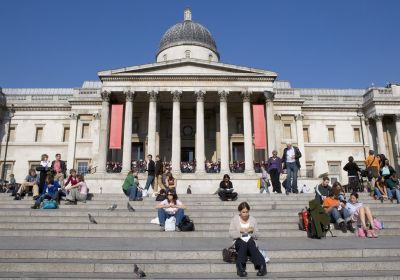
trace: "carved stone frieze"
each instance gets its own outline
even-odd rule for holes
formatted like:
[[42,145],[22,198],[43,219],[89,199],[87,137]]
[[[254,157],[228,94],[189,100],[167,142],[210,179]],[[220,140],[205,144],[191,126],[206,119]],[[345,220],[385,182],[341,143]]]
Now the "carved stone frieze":
[[75,113],[71,113],[69,116],[70,119],[72,120],[76,120],[77,119],[79,115]]
[[220,98],[220,102],[227,102],[229,94],[229,91],[223,90],[219,91],[218,90],[218,94]]
[[196,95],[196,100],[199,102],[203,102],[204,100],[204,96],[205,98],[206,91],[202,90],[198,90],[193,93]]
[[180,102],[181,97],[182,95],[182,91],[176,90],[175,90],[171,92],[172,96],[173,102]]
[[274,116],[274,120],[281,120],[281,114],[275,114]]
[[104,103],[105,102],[109,102],[110,100],[110,98],[111,92],[107,91],[102,91],[101,93],[101,97]]

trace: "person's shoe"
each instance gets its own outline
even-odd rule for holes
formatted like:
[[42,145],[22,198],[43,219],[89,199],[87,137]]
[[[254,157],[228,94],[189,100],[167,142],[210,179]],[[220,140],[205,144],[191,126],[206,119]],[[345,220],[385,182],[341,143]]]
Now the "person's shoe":
[[374,237],[373,234],[373,230],[369,229],[367,231],[367,237],[369,238],[373,238]]
[[378,199],[382,202],[380,203],[383,203],[384,199],[385,198],[381,197]]
[[237,275],[240,277],[245,277],[247,276],[247,272],[245,271],[245,267],[244,265],[240,263],[241,264],[236,264],[237,270]]
[[77,201],[68,201],[64,204],[67,205],[77,205]]
[[261,265],[261,266],[258,272],[257,271],[257,276],[265,276],[267,274],[266,265],[265,264]]
[[20,194],[16,194],[15,198],[13,199],[16,200],[21,200],[21,195]]
[[344,222],[340,222],[339,224],[339,228],[343,233],[347,233],[347,228],[345,223]]
[[137,198],[136,197],[136,201],[143,201],[143,198],[141,197]]
[[160,226],[160,231],[163,232],[165,231],[165,226]]
[[286,191],[286,195],[289,195],[289,191]]
[[175,231],[180,232],[182,230],[177,226],[175,226]]
[[35,196],[33,196],[33,200],[36,200],[40,197],[37,195]]
[[355,233],[356,230],[353,226],[351,221],[350,220],[347,224],[347,226],[348,230],[352,233]]
[[34,204],[36,205],[31,206],[31,209],[39,209],[40,207],[41,206]]

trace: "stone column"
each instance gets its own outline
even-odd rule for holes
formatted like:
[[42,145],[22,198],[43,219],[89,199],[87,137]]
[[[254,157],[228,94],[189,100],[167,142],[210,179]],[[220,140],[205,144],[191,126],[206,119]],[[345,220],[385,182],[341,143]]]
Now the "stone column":
[[129,90],[125,92],[126,103],[125,101],[125,112],[124,125],[123,152],[122,169],[122,173],[123,173],[127,174],[131,169],[131,163],[132,141],[132,121],[133,105],[134,93]]
[[[158,91],[148,91],[149,99],[149,106],[148,127],[148,145],[147,154],[151,154],[153,158],[154,159],[155,159],[156,147],[156,132],[157,110],[157,105]],[[147,158],[147,155],[145,155],[145,158]]]
[[110,96],[111,92],[106,91],[102,91],[104,92],[101,92],[102,102],[102,108],[101,117],[100,130],[99,153],[99,159],[97,172],[101,173],[105,173],[106,171],[106,164],[108,151],[109,121],[109,106]]
[[252,124],[251,115],[250,100],[252,92],[248,91],[244,91],[242,92],[243,104],[243,117],[244,139],[245,161],[245,173],[248,174],[255,174],[254,170],[253,149],[253,141]]
[[[366,132],[368,140],[369,148],[369,150],[374,150],[374,145],[372,133],[370,129],[370,122],[369,118],[366,118],[365,121]],[[368,152],[367,150],[367,154],[368,156]]]
[[297,137],[298,149],[299,147],[301,154],[302,152],[302,156],[300,159],[301,168],[299,173],[300,175],[300,177],[305,177],[306,173],[306,169],[305,150],[304,144],[303,125],[303,120],[304,116],[300,114],[296,115],[295,114],[296,124]]
[[396,132],[397,144],[397,156],[400,156],[400,114],[396,114],[395,117]]
[[67,165],[67,169],[71,169],[74,168],[74,164],[76,147],[77,124],[78,119],[78,115],[74,113],[69,114],[70,122],[70,130],[68,142],[68,146]]
[[229,138],[228,131],[228,120],[227,101],[229,93],[230,92],[226,91],[223,90],[218,92],[218,93],[220,97],[220,142],[221,174],[225,174],[230,172],[229,165],[229,146],[230,148],[228,136]]
[[196,144],[195,148],[196,158],[196,173],[205,173],[205,147],[204,124],[204,96],[207,92],[200,90],[199,91],[195,91],[196,99],[197,100],[196,105]]
[[172,160],[171,158],[172,164],[172,172],[175,174],[180,174],[181,170],[180,168],[181,158],[181,143],[180,120],[180,100],[182,93],[182,91],[174,90],[176,91],[171,92],[171,93],[173,97],[173,109],[172,132]]
[[383,116],[382,114],[378,114],[374,116],[376,117],[375,118],[377,131],[378,149],[377,153],[387,155],[386,150],[384,139],[383,127],[382,122]]
[[268,91],[264,93],[266,100],[266,117],[267,125],[266,129],[267,133],[267,147],[266,152],[267,154],[266,159],[267,159],[272,155],[272,151],[276,149],[275,138],[275,131],[274,118],[273,105],[273,101],[275,94],[274,92]]
[[93,130],[92,128],[93,134],[91,135],[95,135],[91,138],[93,139],[92,149],[92,166],[95,167],[96,167],[98,163],[99,151],[99,137],[98,137],[100,133],[100,124],[101,114],[99,113],[94,113],[93,115],[92,113],[93,121]]

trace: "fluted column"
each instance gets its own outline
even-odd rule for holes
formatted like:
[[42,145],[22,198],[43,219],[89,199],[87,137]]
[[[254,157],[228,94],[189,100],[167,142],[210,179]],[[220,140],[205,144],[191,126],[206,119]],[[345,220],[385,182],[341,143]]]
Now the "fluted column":
[[251,115],[250,100],[252,92],[248,91],[243,91],[242,93],[243,105],[243,117],[244,139],[245,162],[245,173],[248,174],[255,174],[254,170],[253,149],[253,139],[252,126]]
[[99,154],[98,171],[99,173],[103,173],[106,172],[106,165],[108,150],[108,143],[109,121],[109,106],[110,96],[111,92],[107,91],[103,91],[102,93],[101,91],[102,103],[102,108],[100,128]]
[[382,124],[383,115],[381,114],[377,114],[379,115],[375,115],[376,129],[377,127],[378,153],[381,154],[385,154],[386,156],[386,149],[384,141],[383,125]]
[[76,147],[76,141],[77,127],[78,115],[72,112],[69,116],[70,120],[70,130],[68,142],[68,149],[67,164],[67,168],[70,169],[74,168],[74,164]]
[[220,142],[221,164],[221,173],[225,174],[230,172],[229,167],[229,151],[228,126],[227,100],[229,93],[228,91],[219,91],[220,101]]
[[180,100],[182,93],[182,91],[174,90],[176,91],[171,92],[173,99],[173,109],[172,132],[172,172],[175,174],[180,174],[181,170],[180,171],[181,155],[181,144],[180,121]]
[[266,128],[267,134],[267,147],[266,151],[267,155],[266,159],[267,158],[272,155],[272,151],[276,149],[275,136],[274,114],[273,109],[273,101],[275,94],[274,92],[268,91],[264,93],[266,100],[266,110],[267,130]]
[[99,144],[100,140],[99,137],[95,137],[96,135],[99,136],[100,134],[100,124],[101,114],[99,113],[94,113],[93,115],[92,113],[93,121],[93,130],[92,128],[93,134],[91,135],[95,135],[91,138],[93,139],[92,149],[92,160],[94,165],[92,166],[94,167],[98,165],[99,151]]
[[301,153],[302,153],[302,157],[299,159],[300,161],[301,168],[299,172],[300,176],[301,177],[305,177],[306,170],[305,151],[304,143],[303,126],[303,120],[304,116],[300,114],[299,114],[295,116],[296,122],[297,139],[298,147],[299,148]]
[[396,128],[397,147],[397,156],[400,156],[400,114],[396,114],[395,116]]
[[[154,160],[155,157],[156,149],[156,132],[157,110],[157,105],[158,91],[148,91],[149,99],[149,106],[148,127],[148,145],[147,154],[151,154]],[[146,157],[148,155],[145,155],[145,159]]]
[[369,148],[370,150],[374,150],[374,145],[372,133],[370,127],[370,122],[369,118],[366,118],[365,121],[366,133],[367,133]]
[[125,91],[125,99],[126,97],[125,106],[124,131],[123,146],[122,172],[124,173],[128,173],[131,169],[131,163],[132,141],[132,121],[133,105],[134,93],[128,90],[129,91]]
[[205,169],[205,148],[204,125],[204,96],[206,92],[201,90],[195,92],[197,102],[196,103],[196,144],[195,148],[196,158],[196,173],[204,173]]

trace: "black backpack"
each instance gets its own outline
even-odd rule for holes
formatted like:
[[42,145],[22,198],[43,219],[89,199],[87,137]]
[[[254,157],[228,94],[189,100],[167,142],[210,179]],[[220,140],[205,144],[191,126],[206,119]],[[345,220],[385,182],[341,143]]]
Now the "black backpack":
[[181,230],[182,231],[194,231],[195,229],[195,227],[193,221],[188,217],[190,216],[185,215],[182,220],[179,226],[179,227]]

